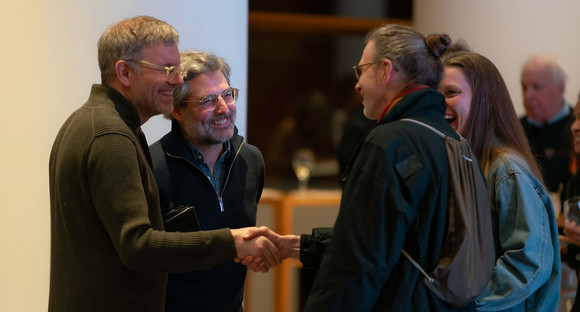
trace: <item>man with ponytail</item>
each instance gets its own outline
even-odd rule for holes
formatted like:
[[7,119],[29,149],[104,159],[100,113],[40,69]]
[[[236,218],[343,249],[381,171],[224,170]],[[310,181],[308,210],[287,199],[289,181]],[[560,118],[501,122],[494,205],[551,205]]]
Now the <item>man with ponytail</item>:
[[365,117],[378,121],[377,125],[356,150],[343,176],[345,183],[340,209],[331,240],[322,259],[318,273],[304,311],[449,311],[449,307],[422,283],[423,275],[400,253],[404,249],[428,271],[438,264],[446,230],[449,182],[449,166],[444,141],[432,131],[412,122],[399,121],[406,118],[418,120],[455,139],[460,138],[444,118],[445,98],[435,90],[443,75],[443,65],[439,58],[452,43],[448,35],[432,35],[425,37],[409,26],[386,25],[373,30],[367,35],[366,44],[359,63],[353,68],[358,81],[354,89],[362,95]]

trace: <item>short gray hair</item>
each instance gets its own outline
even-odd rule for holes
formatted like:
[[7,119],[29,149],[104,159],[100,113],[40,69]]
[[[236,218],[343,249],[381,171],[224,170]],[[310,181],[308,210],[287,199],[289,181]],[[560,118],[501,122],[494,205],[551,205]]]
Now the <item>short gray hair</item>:
[[566,83],[567,79],[567,74],[564,64],[556,58],[550,55],[542,54],[536,54],[528,59],[522,66],[522,74],[523,71],[531,68],[534,64],[538,63],[542,65],[547,67],[550,71],[552,75],[553,81],[555,85],[559,85],[561,83]]
[[101,73],[101,78],[102,84],[106,85],[112,80],[115,75],[115,63],[120,60],[137,60],[141,59],[143,49],[148,46],[160,44],[171,45],[179,43],[179,35],[175,28],[165,22],[149,16],[139,16],[126,19],[110,27],[103,33],[98,42],[98,60]]
[[219,71],[223,74],[229,85],[231,71],[230,66],[226,63],[225,59],[217,56],[211,52],[191,50],[181,51],[181,59],[180,70],[183,77],[184,83],[176,88],[173,93],[174,101],[174,105],[179,105],[183,106],[187,105],[184,101],[191,95],[191,89],[188,82],[201,74],[205,74],[208,75],[214,72]]

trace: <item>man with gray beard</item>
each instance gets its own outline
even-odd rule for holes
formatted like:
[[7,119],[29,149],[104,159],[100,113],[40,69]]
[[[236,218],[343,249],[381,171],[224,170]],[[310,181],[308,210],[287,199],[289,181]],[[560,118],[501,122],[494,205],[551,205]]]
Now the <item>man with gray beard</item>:
[[[264,162],[261,152],[238,135],[235,125],[237,100],[239,90],[230,86],[230,67],[223,59],[208,52],[186,51],[181,53],[181,69],[185,84],[175,89],[173,111],[169,117],[172,121],[172,131],[151,146],[154,172],[160,192],[161,208],[163,215],[180,206],[194,206],[196,221],[202,231],[227,227],[234,229],[255,225],[257,208],[264,184]],[[230,260],[205,270],[169,275],[168,287],[165,311],[243,311],[244,284],[247,270],[245,266]]]

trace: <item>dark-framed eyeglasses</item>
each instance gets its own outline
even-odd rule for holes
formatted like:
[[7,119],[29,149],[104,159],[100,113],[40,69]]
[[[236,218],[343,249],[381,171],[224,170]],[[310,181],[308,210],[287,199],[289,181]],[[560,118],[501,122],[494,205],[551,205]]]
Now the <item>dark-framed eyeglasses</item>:
[[134,60],[130,59],[125,61],[130,62],[139,63],[153,69],[167,73],[166,74],[166,81],[168,82],[174,79],[179,73],[179,67],[177,66],[168,66],[170,67],[155,64],[147,61],[145,60]]
[[373,65],[378,63],[375,62],[370,62],[372,63],[367,63],[358,65],[354,65],[353,68],[355,75],[357,79],[358,80],[359,80],[361,75],[362,75],[363,71],[364,71],[363,68],[369,65]]
[[193,100],[189,101],[182,101],[186,103],[192,102],[195,103],[200,103],[203,109],[209,112],[215,110],[219,104],[220,98],[228,105],[234,105],[237,101],[238,97],[239,89],[235,88],[229,88],[225,90],[220,94],[216,94],[204,96],[203,98],[197,101]]

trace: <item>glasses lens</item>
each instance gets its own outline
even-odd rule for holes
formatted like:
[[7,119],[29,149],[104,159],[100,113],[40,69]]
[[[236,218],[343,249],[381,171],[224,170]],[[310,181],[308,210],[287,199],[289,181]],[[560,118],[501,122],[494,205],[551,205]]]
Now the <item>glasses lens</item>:
[[231,88],[226,90],[222,94],[218,95],[209,95],[203,98],[200,102],[204,110],[209,111],[213,111],[219,105],[220,97],[228,105],[232,105],[236,103],[238,97],[238,93],[239,89]]
[[357,79],[357,80],[359,79],[361,74],[362,74],[361,69],[358,65],[354,66],[353,65],[354,72]]
[[238,94],[237,89],[233,89],[233,88],[225,91],[222,95],[223,100],[225,101],[227,105],[232,105],[236,102]]
[[214,110],[218,103],[219,99],[218,97],[214,95],[209,95],[211,96],[207,96],[201,100],[201,104],[205,111],[210,111]]
[[363,72],[363,68],[367,66],[377,64],[375,63],[364,63],[366,64],[357,65],[353,66],[353,67],[357,80],[359,80]]

